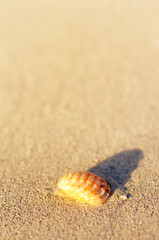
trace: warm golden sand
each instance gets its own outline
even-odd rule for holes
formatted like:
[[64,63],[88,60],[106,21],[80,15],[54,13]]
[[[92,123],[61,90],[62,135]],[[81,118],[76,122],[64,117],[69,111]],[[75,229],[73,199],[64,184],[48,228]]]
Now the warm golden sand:
[[[67,1],[36,0],[16,1],[0,0],[0,240],[28,239],[39,240],[65,239],[70,240],[103,240],[107,239],[114,240],[155,240],[159,239],[159,219],[158,215],[159,205],[159,85],[159,1],[130,0],[112,1],[105,0],[97,1],[93,0]],[[69,172],[90,171],[100,176],[109,182],[112,188],[112,195],[104,205],[97,207],[77,203],[70,199],[60,198],[54,194],[59,178]],[[108,178],[114,178],[122,188],[126,187],[129,194],[129,200],[123,201],[119,198],[117,185]]]

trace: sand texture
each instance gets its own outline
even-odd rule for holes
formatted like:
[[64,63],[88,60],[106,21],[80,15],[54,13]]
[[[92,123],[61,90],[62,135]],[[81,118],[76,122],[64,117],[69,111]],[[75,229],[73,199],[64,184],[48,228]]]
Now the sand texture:
[[[129,0],[114,1],[104,0],[99,1],[91,0],[69,1],[39,0],[0,0],[0,240],[52,240],[56,239],[69,240],[159,240],[159,234],[159,1]],[[112,193],[106,204],[96,207],[78,203],[70,199],[55,195],[58,179],[69,171],[90,171],[102,177],[109,182],[112,188]],[[119,184],[129,193],[129,198],[126,202],[119,198]]]

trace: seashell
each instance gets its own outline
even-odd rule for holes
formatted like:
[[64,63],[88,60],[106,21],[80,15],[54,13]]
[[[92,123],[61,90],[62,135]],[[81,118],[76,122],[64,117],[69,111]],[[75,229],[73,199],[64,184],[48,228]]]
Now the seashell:
[[103,179],[96,175],[92,173],[88,172],[78,172],[72,173],[72,172],[68,174],[67,174],[60,179],[58,183],[58,188],[68,196],[75,200],[85,203],[89,203],[87,204],[98,206],[96,205],[104,204],[109,196],[111,191],[109,184],[103,180]]

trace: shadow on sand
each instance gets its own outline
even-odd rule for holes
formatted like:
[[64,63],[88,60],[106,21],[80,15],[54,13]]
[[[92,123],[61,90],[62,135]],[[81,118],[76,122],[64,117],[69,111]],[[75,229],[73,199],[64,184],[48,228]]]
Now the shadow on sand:
[[[119,185],[126,189],[124,186],[124,184],[126,184],[131,177],[131,173],[136,169],[140,160],[144,157],[142,151],[138,149],[133,149],[135,150],[127,150],[117,154],[109,158],[108,158],[95,166],[89,169],[88,170],[88,171],[98,175],[108,182],[111,186],[112,190],[111,195],[113,194],[115,190],[120,186],[117,185]],[[113,183],[112,184],[110,179],[112,179],[116,181],[117,183],[116,187]],[[129,198],[131,195],[132,194],[129,194]]]

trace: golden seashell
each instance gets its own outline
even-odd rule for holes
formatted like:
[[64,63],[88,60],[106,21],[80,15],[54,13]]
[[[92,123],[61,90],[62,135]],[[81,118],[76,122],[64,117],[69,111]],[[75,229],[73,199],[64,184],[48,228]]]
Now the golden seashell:
[[60,179],[58,183],[58,188],[68,196],[75,200],[95,206],[103,204],[106,202],[110,194],[111,190],[109,184],[100,177],[92,173],[88,172],[78,172],[72,173],[67,174]]

